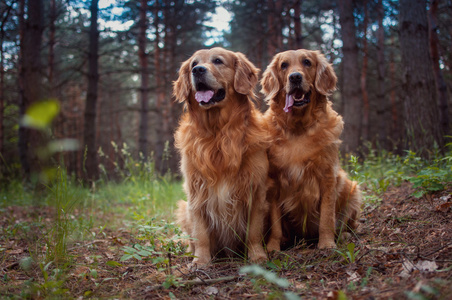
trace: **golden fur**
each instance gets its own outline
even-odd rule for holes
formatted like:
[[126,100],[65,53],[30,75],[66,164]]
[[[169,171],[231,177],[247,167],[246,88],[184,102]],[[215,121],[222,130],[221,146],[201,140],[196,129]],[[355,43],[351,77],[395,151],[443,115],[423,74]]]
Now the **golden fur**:
[[[214,48],[209,50],[199,50],[181,66],[178,79],[174,83],[174,94],[177,100],[185,103],[185,112],[181,118],[179,127],[175,135],[176,145],[181,155],[181,169],[184,179],[184,187],[188,202],[180,201],[177,213],[178,223],[193,238],[188,249],[196,255],[192,263],[207,264],[218,252],[234,253],[244,251],[252,261],[261,261],[267,258],[262,245],[264,220],[268,211],[266,199],[268,168],[267,150],[269,146],[269,139],[262,116],[248,96],[254,96],[253,89],[258,80],[258,70],[242,53],[236,53],[220,48]],[[203,102],[198,99],[220,99],[224,96],[224,100]],[[213,96],[207,94],[213,90]]]
[[337,79],[333,69],[324,56],[319,51],[297,50],[283,52],[276,55],[264,73],[261,81],[262,89],[270,106],[264,116],[273,140],[269,153],[270,169],[270,178],[274,181],[267,194],[271,204],[272,223],[271,233],[267,247],[267,251],[280,250],[280,245],[285,242],[292,243],[297,238],[318,239],[318,248],[335,248],[335,230],[341,226],[345,229],[352,229],[356,228],[360,210],[361,194],[358,184],[348,179],[346,173],[341,169],[338,154],[340,142],[339,137],[343,129],[343,119],[332,109],[332,105],[327,96],[334,91]]

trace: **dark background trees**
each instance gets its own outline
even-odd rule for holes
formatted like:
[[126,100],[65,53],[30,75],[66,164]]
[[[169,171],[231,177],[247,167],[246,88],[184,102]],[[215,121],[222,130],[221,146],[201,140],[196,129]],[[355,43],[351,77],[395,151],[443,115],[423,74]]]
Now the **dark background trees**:
[[[41,171],[36,149],[46,143],[41,132],[21,125],[21,120],[31,103],[53,98],[58,99],[60,110],[50,129],[49,139],[78,142],[78,146],[60,153],[53,161],[63,162],[69,172],[79,178],[96,179],[99,166],[104,176],[112,177],[126,162],[126,154],[137,159],[152,159],[161,174],[178,169],[178,158],[173,147],[173,135],[182,107],[175,104],[171,96],[172,81],[176,78],[179,64],[198,49],[217,45],[245,53],[262,71],[276,52],[302,47],[322,51],[334,65],[339,78],[338,90],[331,99],[344,118],[343,152],[361,153],[368,147],[399,152],[409,148],[425,155],[432,153],[435,143],[440,147],[444,145],[444,136],[450,135],[450,106],[452,32],[449,25],[452,19],[451,1],[340,0],[305,1],[285,0],[212,1],[150,0],[109,2],[100,0],[96,18],[89,6],[97,1],[64,0],[39,1],[23,0],[7,0],[0,3],[1,70],[0,75],[0,120],[1,178],[20,172],[22,177]],[[212,42],[208,22],[218,6],[226,8],[231,18],[229,29]],[[93,39],[98,41],[97,55],[93,53]],[[97,38],[92,26],[96,20]],[[98,68],[92,66],[97,57]]]

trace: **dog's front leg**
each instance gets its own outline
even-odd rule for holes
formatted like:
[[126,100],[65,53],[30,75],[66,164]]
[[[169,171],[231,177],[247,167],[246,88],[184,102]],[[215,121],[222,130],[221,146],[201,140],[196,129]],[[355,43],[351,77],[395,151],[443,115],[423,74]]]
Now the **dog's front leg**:
[[319,249],[332,248],[336,248],[335,240],[336,208],[337,195],[336,192],[336,180],[334,175],[326,180],[322,183],[325,188],[326,189],[322,191],[320,209],[319,240],[318,247]]
[[194,247],[194,255],[195,257],[192,263],[194,265],[205,265],[209,263],[211,259],[210,242],[210,236],[207,225],[205,221],[200,213],[195,211],[191,211],[192,215],[193,228],[192,235],[194,239],[193,243]]
[[250,205],[251,209],[249,223],[249,228],[248,239],[247,244],[249,252],[249,259],[253,262],[259,263],[265,261],[267,258],[266,252],[264,251],[263,244],[263,234],[264,220],[268,212],[268,206],[265,200],[265,190],[263,191],[255,193],[255,201]]
[[[268,240],[267,247],[267,252],[270,253],[274,251],[280,251],[282,236],[281,214],[281,210],[278,204],[278,198],[271,198],[270,219],[270,236]],[[269,197],[274,196],[273,194]]]

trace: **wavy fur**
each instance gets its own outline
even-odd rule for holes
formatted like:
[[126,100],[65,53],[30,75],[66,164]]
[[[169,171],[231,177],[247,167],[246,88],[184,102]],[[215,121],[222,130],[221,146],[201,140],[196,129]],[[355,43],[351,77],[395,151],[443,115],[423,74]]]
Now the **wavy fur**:
[[[349,180],[346,173],[341,169],[338,154],[343,124],[342,118],[333,110],[331,102],[327,98],[335,89],[337,79],[333,69],[324,56],[319,51],[298,50],[282,52],[276,55],[264,73],[261,82],[263,91],[270,106],[264,117],[268,125],[273,142],[269,151],[270,175],[273,183],[266,196],[272,204],[272,227],[267,250],[279,250],[281,245],[290,245],[297,238],[318,239],[318,248],[330,248],[335,247],[334,235],[337,228],[356,229],[359,216],[361,201],[361,192],[356,182]],[[283,110],[287,93],[293,89],[289,76],[295,73],[301,74],[304,95],[308,95],[310,102],[304,105],[295,106],[287,113]]]
[[[206,264],[219,252],[227,252],[248,251],[249,258],[254,261],[261,261],[267,258],[262,246],[264,219],[269,209],[266,201],[267,179],[269,166],[266,152],[270,141],[262,116],[249,97],[254,95],[253,89],[258,79],[258,70],[243,54],[231,52],[221,48],[197,51],[192,57],[182,64],[177,81],[174,82],[174,95],[179,102],[185,103],[186,107],[175,135],[176,145],[181,154],[181,170],[184,177],[184,187],[187,197],[187,202],[180,202],[177,214],[180,226],[195,239],[190,244],[190,249],[195,255],[193,263]],[[214,82],[226,91],[226,97],[221,102],[209,107],[202,107],[195,99],[196,88],[193,83],[192,67],[196,65],[205,67],[210,81]],[[221,59],[221,64],[213,63],[217,58]]]

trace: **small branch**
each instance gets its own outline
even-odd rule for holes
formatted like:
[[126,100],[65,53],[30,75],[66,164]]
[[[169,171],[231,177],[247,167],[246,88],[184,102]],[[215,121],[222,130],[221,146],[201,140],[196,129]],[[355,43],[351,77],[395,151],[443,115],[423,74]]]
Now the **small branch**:
[[[190,280],[182,281],[178,281],[178,285],[184,286],[186,285],[191,286],[208,285],[220,282],[227,282],[232,281],[238,278],[239,277],[233,276],[225,276],[227,277],[222,277],[218,278],[201,280],[201,279]],[[164,288],[163,285],[156,285],[148,288],[147,291],[151,291],[160,290]]]

